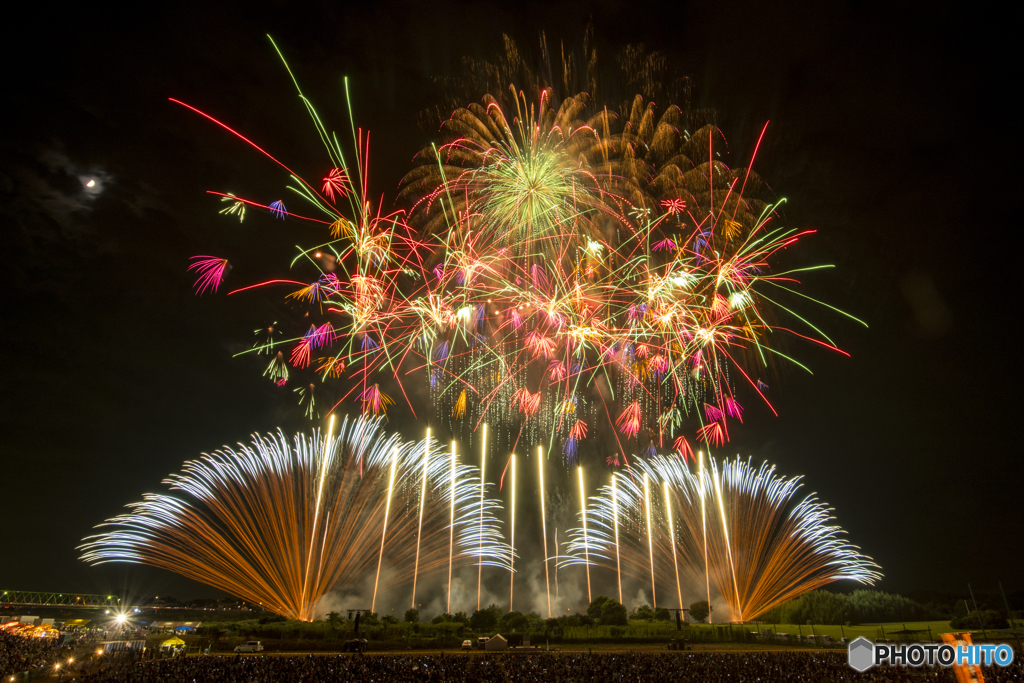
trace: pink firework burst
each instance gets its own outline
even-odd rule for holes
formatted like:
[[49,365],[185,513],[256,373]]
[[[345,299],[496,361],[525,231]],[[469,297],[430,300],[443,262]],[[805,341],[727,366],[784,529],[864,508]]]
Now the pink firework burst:
[[728,317],[729,313],[729,301],[723,296],[721,294],[715,293],[711,310],[716,322],[720,322],[724,318]]
[[329,197],[331,201],[335,201],[336,196],[343,197],[347,195],[350,187],[350,182],[345,168],[333,168],[326,177],[323,178],[323,192]]
[[557,311],[549,311],[547,314],[548,324],[560,330],[565,324],[564,316]]
[[678,452],[680,457],[686,462],[691,461],[695,461],[694,453],[692,448],[687,439],[681,435],[674,440],[674,449]]
[[527,417],[531,417],[536,414],[539,408],[541,397],[540,391],[536,393],[530,393],[521,400],[520,406],[522,411]]
[[606,457],[606,465],[613,466],[617,467],[621,464],[617,454],[615,455]]
[[553,355],[557,345],[553,339],[546,337],[535,331],[529,334],[527,338],[526,345],[535,357],[540,356],[549,358]]
[[313,347],[319,349],[331,345],[336,341],[337,335],[334,329],[330,323],[325,323],[317,327],[312,328],[308,335],[311,339],[311,343]]
[[549,286],[548,278],[542,266],[535,264],[531,266],[531,279],[535,288],[546,291]]
[[513,401],[518,404],[520,411],[528,418],[533,416],[538,411],[541,397],[540,391],[535,394],[522,387],[513,394]]
[[192,256],[193,262],[188,267],[188,271],[195,271],[198,276],[194,286],[196,295],[201,295],[208,289],[216,292],[220,284],[224,279],[230,267],[227,259],[202,255]]
[[620,431],[629,438],[635,437],[638,433],[640,428],[641,414],[641,409],[638,401],[634,401],[625,408],[616,421]]
[[669,362],[667,357],[658,353],[650,358],[647,363],[648,371],[654,373],[665,373],[669,368]]
[[577,420],[570,430],[569,433],[569,438],[576,440],[581,440],[587,437],[586,436],[588,427],[585,421],[581,420]]
[[742,423],[743,408],[736,400],[728,396],[725,400],[725,410],[728,415],[737,419]]
[[328,272],[321,276],[320,281],[321,287],[332,293],[337,293],[341,286],[341,282],[336,274],[332,272]]
[[661,200],[661,206],[668,212],[675,214],[681,213],[685,210],[687,205],[685,200],[676,198],[676,199]]
[[359,397],[363,404],[363,412],[368,411],[375,415],[382,414],[386,415],[386,410],[389,405],[394,405],[393,399],[379,389],[379,385],[375,384],[362,391]]
[[720,447],[726,442],[725,432],[720,423],[714,422],[698,430],[697,434],[697,438],[715,446]]
[[294,367],[301,368],[305,368],[309,366],[311,358],[311,347],[313,339],[313,331],[311,330],[293,349],[290,358],[290,362]]
[[567,375],[565,364],[561,361],[557,360],[552,360],[549,364],[548,370],[551,381],[559,381],[565,379]]
[[518,332],[523,326],[523,321],[522,316],[516,307],[511,308],[510,317],[511,323],[513,330]]
[[724,413],[718,408],[712,405],[704,403],[705,414],[709,422],[716,422],[721,421],[724,417]]
[[672,251],[676,250],[676,244],[673,240],[668,237],[653,244],[653,251]]

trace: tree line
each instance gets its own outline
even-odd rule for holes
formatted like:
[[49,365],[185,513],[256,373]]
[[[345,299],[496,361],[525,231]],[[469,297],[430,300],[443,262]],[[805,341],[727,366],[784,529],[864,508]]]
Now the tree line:
[[758,620],[771,623],[800,624],[845,625],[865,623],[882,623],[906,621],[939,620],[950,617],[929,605],[923,605],[914,600],[897,594],[861,588],[848,594],[834,593],[824,590],[812,591],[772,609],[760,616]]

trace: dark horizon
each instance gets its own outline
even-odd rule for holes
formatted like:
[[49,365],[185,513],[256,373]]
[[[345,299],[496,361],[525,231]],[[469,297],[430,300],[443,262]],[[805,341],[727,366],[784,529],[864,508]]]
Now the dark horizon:
[[[198,106],[314,175],[325,162],[315,133],[265,33],[273,34],[307,93],[339,132],[347,121],[339,82],[349,77],[357,123],[373,132],[371,186],[390,203],[414,153],[432,140],[415,115],[437,101],[430,77],[458,75],[460,57],[497,57],[504,32],[532,51],[542,29],[550,42],[578,43],[591,18],[601,51],[636,42],[665,52],[692,81],[694,105],[715,110],[734,166],[747,163],[763,125],[770,121],[756,167],[785,204],[785,224],[818,232],[800,243],[792,259],[837,267],[805,279],[805,290],[869,323],[867,330],[836,315],[814,314],[849,357],[801,348],[813,376],[787,369],[773,398],[779,417],[756,405],[722,453],[769,461],[831,505],[848,538],[883,567],[879,589],[904,594],[924,591],[997,593],[999,580],[1008,594],[1023,589],[1019,450],[1011,434],[1020,364],[992,357],[1017,336],[1018,318],[1002,311],[1014,293],[1010,208],[1016,171],[1011,145],[994,137],[1011,111],[1003,64],[1013,64],[1008,45],[980,9],[948,15],[933,7],[875,8],[854,4],[767,7],[754,3],[600,3],[517,4],[517,10],[459,2],[434,11],[411,2],[369,7],[254,5],[183,11],[151,6],[131,16],[81,8],[34,19],[5,48],[14,80],[5,90],[1,213],[10,257],[2,274],[7,303],[1,334],[9,360],[4,378],[0,491],[6,518],[0,537],[0,589],[218,596],[220,592],[159,570],[129,565],[90,568],[78,560],[75,547],[99,523],[153,490],[185,461],[256,432],[308,426],[292,397],[273,390],[253,364],[230,356],[279,305],[273,294],[236,301],[193,294],[188,257],[213,252],[267,271],[278,266],[295,240],[268,216],[252,215],[242,227],[216,213],[222,206],[206,190],[263,196],[279,195],[286,180],[276,169],[210,123],[168,101],[171,96]],[[421,427],[399,411],[389,427],[412,437]]]

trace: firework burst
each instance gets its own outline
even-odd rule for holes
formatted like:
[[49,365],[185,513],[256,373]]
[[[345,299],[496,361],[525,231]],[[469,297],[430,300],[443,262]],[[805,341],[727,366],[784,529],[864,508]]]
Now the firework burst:
[[230,267],[227,259],[208,256],[193,256],[193,262],[189,265],[188,270],[195,271],[198,276],[194,286],[196,295],[200,295],[209,290],[215,292],[223,281]]
[[290,440],[282,433],[253,437],[250,443],[223,449],[184,464],[182,472],[166,480],[173,494],[147,494],[141,502],[130,505],[130,511],[99,525],[108,530],[84,540],[81,558],[93,564],[122,561],[164,568],[220,589],[294,619],[313,620],[319,600],[333,589],[357,589],[382,561],[398,577],[432,574],[456,566],[485,565],[510,568],[510,549],[501,539],[494,513],[498,503],[483,496],[476,468],[455,463],[435,442],[408,442],[382,433],[376,420],[345,420],[336,434],[297,435]]
[[[323,228],[323,242],[299,249],[291,264],[297,279],[274,278],[235,291],[283,285],[305,316],[300,334],[277,343],[292,345],[286,358],[279,352],[264,374],[281,385],[290,371],[315,374],[309,381],[334,384],[323,395],[331,410],[346,399],[359,403],[366,414],[383,415],[395,396],[416,413],[403,382],[413,375],[428,383],[431,408],[455,430],[475,431],[484,421],[501,426],[510,446],[560,443],[567,459],[586,451],[586,435],[569,433],[578,421],[607,423],[619,463],[632,448],[650,455],[675,451],[692,458],[691,440],[722,447],[751,399],[772,408],[760,378],[777,359],[804,367],[779,347],[783,337],[840,350],[789,303],[810,298],[795,289],[795,276],[804,269],[773,270],[778,254],[807,234],[779,226],[775,206],[762,201],[763,183],[749,168],[728,168],[718,157],[724,138],[715,126],[703,125],[691,133],[680,125],[689,114],[672,105],[660,112],[639,94],[616,111],[582,93],[554,102],[553,90],[543,87],[535,100],[512,87],[504,104],[492,96],[456,110],[441,129],[442,141],[417,155],[415,168],[402,180],[399,198],[410,210],[387,213],[370,200],[366,180],[370,135],[352,125],[355,154],[348,156],[310,107],[308,111],[328,154],[322,183],[308,183],[263,149],[256,147],[291,175],[294,191],[318,218],[284,210],[282,199],[265,205],[218,192],[223,197]],[[250,145],[257,146],[221,122],[215,122]],[[220,277],[198,282],[214,288]],[[325,352],[314,365],[312,349]]]
[[702,596],[712,585],[728,606],[732,620],[751,620],[779,604],[843,578],[871,585],[881,577],[878,565],[845,540],[843,529],[833,524],[832,510],[813,495],[800,497],[801,477],[785,478],[765,462],[759,468],[737,458],[720,464],[713,460],[693,473],[682,458],[662,457],[635,460],[631,469],[612,473],[613,481],[588,500],[587,527],[570,530],[570,555],[564,565],[588,562],[636,579],[663,596],[662,603],[683,605],[684,595]]

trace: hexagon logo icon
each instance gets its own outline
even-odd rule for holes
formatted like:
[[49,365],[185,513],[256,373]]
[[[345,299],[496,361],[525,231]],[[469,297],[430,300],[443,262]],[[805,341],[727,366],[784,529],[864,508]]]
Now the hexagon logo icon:
[[859,672],[863,672],[872,667],[874,663],[874,647],[873,643],[864,637],[859,637],[849,643],[848,660],[849,666]]

